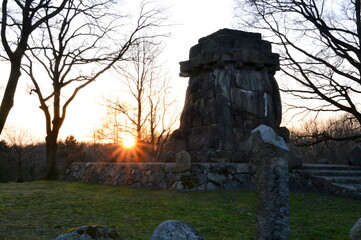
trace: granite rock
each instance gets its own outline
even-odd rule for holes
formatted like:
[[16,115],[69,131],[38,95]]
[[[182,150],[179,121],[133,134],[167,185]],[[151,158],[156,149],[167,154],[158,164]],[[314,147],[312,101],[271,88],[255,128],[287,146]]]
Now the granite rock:
[[361,217],[355,224],[352,228],[350,232],[350,240],[360,240],[361,238]]
[[122,239],[116,231],[102,226],[88,225],[90,226],[82,226],[76,229],[60,235],[54,240],[122,240]]
[[196,231],[190,224],[185,222],[172,220],[169,220],[162,223],[156,228],[151,237],[151,240],[204,240],[204,238],[196,232]]
[[277,136],[273,129],[264,125],[262,125],[253,130],[249,141],[252,146],[251,163],[254,173],[256,183],[257,205],[257,216],[256,239],[269,239],[288,240],[290,236],[289,215],[288,163],[289,151],[288,147],[282,137]]
[[178,173],[185,172],[191,169],[191,158],[190,154],[186,151],[181,151],[175,154],[175,162],[174,171]]

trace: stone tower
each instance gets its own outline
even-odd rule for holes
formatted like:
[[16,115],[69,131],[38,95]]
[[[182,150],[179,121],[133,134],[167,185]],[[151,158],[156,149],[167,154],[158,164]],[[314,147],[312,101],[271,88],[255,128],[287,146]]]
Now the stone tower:
[[261,34],[227,29],[223,29],[198,40],[198,44],[190,48],[189,60],[180,63],[180,77],[189,77],[189,84],[187,90],[185,102],[181,118],[180,128],[171,135],[170,152],[174,153],[184,150],[189,152],[193,162],[240,162],[247,161],[245,154],[244,143],[252,130],[262,124],[268,125],[277,131],[281,121],[281,103],[278,85],[274,77],[275,72],[279,69],[279,55],[272,52],[270,43],[261,39]]

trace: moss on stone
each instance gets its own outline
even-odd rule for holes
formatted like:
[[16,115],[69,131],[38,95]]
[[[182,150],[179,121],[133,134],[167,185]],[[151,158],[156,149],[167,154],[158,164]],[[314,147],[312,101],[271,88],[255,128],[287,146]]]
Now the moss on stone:
[[199,180],[198,179],[198,178],[192,175],[188,176],[183,175],[182,177],[181,175],[181,182],[185,188],[191,189],[198,185]]

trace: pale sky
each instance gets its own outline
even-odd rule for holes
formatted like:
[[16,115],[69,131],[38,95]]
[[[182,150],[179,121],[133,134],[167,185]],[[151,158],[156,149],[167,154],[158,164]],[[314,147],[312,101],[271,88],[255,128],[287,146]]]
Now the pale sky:
[[[232,28],[233,8],[233,0],[163,0],[165,4],[170,5],[171,20],[175,25],[171,28],[172,36],[167,41],[163,57],[167,63],[164,67],[169,70],[172,86],[175,90],[175,94],[179,100],[181,109],[184,100],[188,79],[178,77],[179,71],[179,62],[188,60],[189,48],[198,43],[198,39],[214,32],[222,28]],[[77,140],[91,140],[92,131],[101,124],[101,120],[105,115],[106,109],[101,104],[103,96],[115,96],[120,90],[116,88],[117,82],[107,75],[98,79],[97,81],[81,91],[70,105],[68,111],[65,121],[60,131],[60,139],[64,139],[70,135],[74,135]],[[45,139],[45,122],[43,112],[38,108],[39,104],[35,95],[30,96],[26,91],[31,82],[24,75],[21,79],[16,93],[15,104],[9,115],[7,122],[6,127],[29,129],[33,135],[42,141]],[[0,92],[1,100],[2,95],[8,76],[8,66],[4,64],[0,64],[1,73]]]

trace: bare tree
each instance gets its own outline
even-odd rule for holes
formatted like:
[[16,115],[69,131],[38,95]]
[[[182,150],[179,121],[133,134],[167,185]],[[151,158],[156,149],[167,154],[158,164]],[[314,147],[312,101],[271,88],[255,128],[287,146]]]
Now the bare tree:
[[116,101],[117,102],[111,101],[109,102],[115,104],[117,110],[124,114],[134,127],[130,132],[133,133],[133,129],[136,133],[136,138],[138,143],[140,143],[142,139],[143,128],[147,121],[149,114],[145,112],[145,103],[150,95],[149,91],[153,82],[154,82],[156,68],[155,61],[159,54],[160,53],[159,44],[149,41],[141,39],[142,40],[137,41],[135,47],[132,49],[130,61],[126,64],[118,66],[117,70],[122,76],[122,81],[126,86],[135,104],[132,104],[131,101],[124,102]]
[[180,115],[180,112],[177,112],[174,108],[176,100],[171,98],[169,82],[165,79],[164,81],[160,82],[158,81],[159,86],[155,83],[151,84],[150,89],[150,94],[148,97],[149,113],[147,137],[147,141],[152,155],[155,160],[160,160],[161,155],[163,151],[163,148],[169,137]]
[[[341,112],[348,113],[361,124],[360,98],[361,94],[361,51],[360,47],[361,41],[361,0],[344,0],[340,1],[324,0],[317,1],[313,0],[238,0],[237,17],[244,28],[261,31],[277,48],[280,54],[281,69],[289,81],[281,90],[301,100],[299,104],[288,104],[292,108],[297,108],[299,113],[308,113],[313,112],[317,114],[324,112]],[[298,84],[292,84],[290,80],[294,80]]]
[[18,175],[17,182],[24,182],[23,172],[25,164],[34,164],[32,163],[34,156],[35,152],[34,148],[37,142],[28,130],[20,128],[16,129],[15,128],[7,129],[5,135],[6,141],[9,145],[12,158],[17,164],[18,168]]
[[361,127],[358,121],[353,117],[348,114],[338,117],[329,119],[326,121],[315,121],[311,120],[306,122],[297,128],[291,129],[291,138],[297,147],[295,148],[304,161],[316,163],[322,158],[324,158],[335,164],[347,164],[347,157],[357,144],[357,140],[350,138],[350,136],[356,136],[361,135]]
[[[50,167],[48,178],[57,178],[56,157],[58,134],[66,116],[68,106],[72,102],[79,92],[112,67],[115,63],[126,59],[127,52],[138,39],[138,33],[144,30],[161,26],[164,21],[162,9],[153,7],[149,2],[142,2],[140,11],[135,23],[124,26],[127,18],[121,15],[116,0],[93,0],[83,1],[69,0],[62,12],[52,19],[45,21],[45,27],[40,30],[38,35],[32,38],[32,43],[37,47],[31,47],[31,55],[27,55],[27,62],[23,65],[23,69],[30,77],[34,87],[30,92],[36,94],[40,103],[40,108],[44,113],[46,121],[46,157]],[[44,75],[35,70],[39,66],[43,68],[50,82],[49,86],[44,85]]]
[[116,107],[112,107],[108,105],[107,106],[107,112],[106,116],[102,119],[102,125],[99,129],[95,129],[94,133],[93,134],[94,141],[100,141],[111,142],[114,144],[119,144],[120,137],[122,132],[124,131],[124,127],[122,126],[120,116],[119,118],[120,113],[118,109]]
[[171,98],[169,81],[160,67],[158,58],[161,53],[161,43],[143,38],[135,44],[132,53],[131,61],[124,65],[121,65],[117,68],[119,73],[123,76],[122,80],[126,87],[131,97],[128,101],[107,99],[108,108],[118,111],[123,115],[130,124],[126,124],[122,123],[122,132],[126,131],[135,136],[138,146],[142,146],[146,149],[151,152],[152,157],[159,159],[163,146],[169,135],[177,119],[177,115],[172,107],[176,101]]
[[28,45],[28,41],[32,33],[46,22],[58,14],[64,7],[67,1],[68,0],[57,1],[41,0],[37,1],[31,0],[25,0],[13,1],[3,0],[1,10],[1,38],[3,49],[6,55],[1,55],[1,57],[10,62],[10,74],[8,78],[7,84],[0,107],[0,134],[2,133],[7,117],[14,103],[14,98],[17,86],[21,73],[21,62]]

